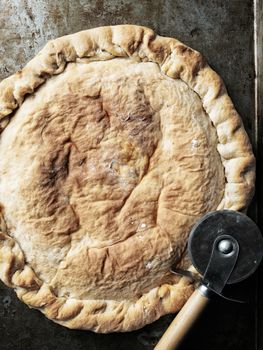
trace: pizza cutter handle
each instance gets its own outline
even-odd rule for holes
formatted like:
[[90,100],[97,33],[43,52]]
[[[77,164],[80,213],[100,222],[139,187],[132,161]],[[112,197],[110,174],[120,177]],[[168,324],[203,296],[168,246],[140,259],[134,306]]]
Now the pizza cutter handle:
[[183,307],[172,322],[154,349],[155,350],[173,350],[177,349],[184,337],[190,329],[207,304],[209,300],[209,289],[202,284],[191,296]]

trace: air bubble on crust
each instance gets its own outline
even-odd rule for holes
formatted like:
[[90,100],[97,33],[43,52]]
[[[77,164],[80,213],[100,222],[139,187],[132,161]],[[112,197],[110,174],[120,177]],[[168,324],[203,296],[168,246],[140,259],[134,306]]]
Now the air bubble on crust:
[[65,269],[67,267],[67,263],[64,261],[62,261],[60,265],[61,270],[62,269]]

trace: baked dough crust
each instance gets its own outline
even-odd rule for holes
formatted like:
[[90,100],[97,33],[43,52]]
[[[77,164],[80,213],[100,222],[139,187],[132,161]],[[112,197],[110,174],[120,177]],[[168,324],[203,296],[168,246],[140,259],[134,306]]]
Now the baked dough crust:
[[[207,64],[201,55],[175,39],[158,36],[151,29],[132,25],[121,25],[87,30],[50,41],[37,56],[20,71],[0,83],[0,120],[2,134],[0,144],[0,199],[2,211],[0,242],[0,279],[15,290],[19,298],[31,307],[37,308],[52,320],[69,328],[87,329],[99,332],[128,331],[140,328],[167,313],[178,311],[193,291],[193,284],[185,277],[173,277],[168,273],[171,262],[175,261],[184,268],[189,268],[189,263],[183,259],[189,229],[196,219],[207,211],[219,209],[245,210],[253,196],[255,171],[255,162],[250,143],[241,120],[228,95],[221,79]],[[59,125],[66,125],[62,118],[46,132],[46,125],[34,123],[27,129],[27,124],[35,118],[43,118],[42,112],[54,114],[61,110],[76,115],[87,103],[68,101],[69,94],[80,96],[81,88],[88,91],[88,112],[104,120],[107,107],[112,109],[107,114],[117,114],[127,105],[125,117],[118,115],[125,126],[122,130],[124,137],[126,127],[135,143],[130,142],[128,135],[119,145],[124,162],[110,160],[109,169],[118,175],[118,179],[127,180],[122,190],[113,181],[107,189],[112,188],[112,194],[117,196],[121,204],[92,206],[85,205],[76,212],[76,203],[82,203],[79,197],[61,208],[61,193],[67,191],[73,194],[71,185],[76,182],[77,175],[71,176],[77,165],[63,164],[63,159],[68,158],[74,142],[69,139],[71,135],[60,141],[61,131]],[[162,104],[166,96],[169,103],[174,98],[169,91],[174,87],[180,98],[186,93],[187,101],[182,103],[180,110],[195,120],[194,113],[202,115],[202,127],[209,134],[204,143],[207,149],[200,163],[194,163],[199,155],[195,138],[192,147],[197,147],[190,155],[183,153],[186,158],[185,173],[179,174],[167,165],[174,158],[182,162],[183,157],[175,150],[170,160],[167,150],[163,159],[159,153],[161,140],[157,122],[171,113]],[[193,174],[175,188],[173,181],[166,178],[168,189],[166,196],[160,189],[154,194],[160,183],[156,180],[160,174],[153,171],[161,163],[160,171],[182,179],[187,174],[189,163]],[[146,215],[136,213],[137,222],[136,231],[120,225],[129,221],[129,210],[121,216],[116,225],[112,217],[127,203],[127,197],[130,201],[129,209],[142,205],[139,210]],[[112,207],[119,208],[98,227],[83,219],[88,209],[97,222]],[[141,97],[144,101],[138,100],[132,89],[140,81],[148,83]],[[102,85],[104,92],[97,91],[97,79],[84,83],[97,69],[99,78],[107,77]],[[106,143],[103,152],[94,156],[98,163],[103,155],[114,151],[113,143]],[[39,144],[42,148],[34,148],[38,128],[47,136],[47,147],[44,138]],[[133,95],[132,106],[128,101],[114,100],[116,85],[121,96]],[[177,143],[179,150],[185,149],[192,137],[185,134]],[[52,158],[52,150],[56,148],[55,140],[63,144],[63,152],[61,163],[58,153]],[[84,232],[80,230],[81,226],[96,233],[83,243]],[[47,249],[47,243],[52,247],[50,261],[46,254],[41,261],[41,249]],[[25,168],[35,161],[35,153],[41,161],[27,173]],[[63,171],[55,181],[50,174],[50,168]],[[105,180],[104,175],[97,171],[92,183]],[[59,199],[50,200],[56,186],[60,188]],[[80,166],[87,160],[76,155],[73,160]],[[141,124],[133,126],[134,107]],[[32,223],[41,210],[47,210],[36,224]],[[169,201],[169,193],[180,198],[175,204]],[[145,131],[150,141],[135,138]],[[143,188],[143,177],[151,172],[151,177]],[[151,218],[152,212],[161,211],[160,217]],[[169,140],[168,131],[162,130],[165,141]],[[171,231],[177,225],[180,230],[172,236]],[[40,158],[44,149],[51,156]],[[124,89],[125,80],[130,84],[125,95]],[[102,96],[108,96],[109,100],[96,102]],[[39,257],[32,251],[34,245],[39,251]],[[91,136],[97,132],[89,124]],[[183,193],[187,187],[188,197],[183,199]],[[65,82],[76,79],[68,88]],[[53,95],[58,98],[50,108]],[[96,195],[103,192],[101,187],[95,190]],[[20,179],[12,182],[12,173]],[[49,213],[53,204],[60,206]],[[57,269],[56,273],[52,273],[52,263]],[[210,169],[202,174],[202,166]],[[112,130],[112,125],[106,125],[106,130]],[[126,190],[130,192],[125,197],[121,197]],[[66,98],[60,101],[59,96],[64,94]],[[103,112],[97,109],[104,103]],[[37,194],[36,198],[30,197],[31,192]],[[146,165],[141,163],[141,157],[146,160]],[[198,181],[208,182],[203,187]],[[56,218],[49,221],[45,218],[52,216]],[[81,182],[80,187],[85,187],[87,183]],[[88,269],[82,268],[85,263],[89,265]],[[112,94],[107,82],[112,84]],[[194,188],[195,182],[202,190]],[[67,270],[67,263],[74,267]],[[193,171],[193,165],[201,168]],[[145,197],[149,201],[142,206]],[[91,248],[82,250],[85,244]],[[29,115],[32,108],[37,112]],[[191,120],[190,128],[196,127]],[[201,137],[203,133],[193,130]],[[42,169],[45,164],[48,174]],[[111,69],[117,73],[111,76]],[[185,111],[188,104],[191,111]],[[32,136],[32,143],[26,143]],[[37,212],[38,200],[41,205]],[[40,190],[40,180],[44,188]],[[189,196],[193,187],[193,197]],[[149,240],[150,232],[154,238]],[[194,172],[202,175],[195,177]],[[65,173],[68,180],[66,187]],[[96,197],[96,202],[103,199]],[[166,200],[166,207],[161,206]],[[73,109],[68,108],[72,102]],[[19,198],[18,187],[21,191]]]

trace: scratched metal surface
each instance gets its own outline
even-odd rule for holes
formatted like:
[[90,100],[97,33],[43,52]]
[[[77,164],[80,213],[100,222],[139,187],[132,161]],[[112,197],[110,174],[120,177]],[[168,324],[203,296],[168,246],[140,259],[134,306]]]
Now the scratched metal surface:
[[[253,58],[253,0],[209,0],[144,0],[139,1],[129,0],[90,0],[0,0],[0,81],[20,68],[41,49],[47,40],[84,29],[102,25],[130,23],[148,26],[165,36],[173,36],[203,53],[211,65],[223,78],[236,107],[242,117],[253,144],[255,132],[254,113],[254,96],[253,81],[254,77]],[[167,327],[173,316],[167,316],[139,331],[123,334],[100,335],[89,332],[68,330],[49,321],[36,310],[31,310],[16,299],[13,291],[0,284],[0,350],[30,350],[77,349],[106,350],[124,349],[149,350]],[[234,349],[245,350],[256,350],[255,338],[256,308],[254,302],[255,283],[253,278],[248,282],[238,286],[229,294],[244,295],[248,292],[252,303],[244,305],[236,304],[221,300],[215,300],[209,307],[183,345],[182,349],[198,349],[202,346],[202,350],[230,350]]]

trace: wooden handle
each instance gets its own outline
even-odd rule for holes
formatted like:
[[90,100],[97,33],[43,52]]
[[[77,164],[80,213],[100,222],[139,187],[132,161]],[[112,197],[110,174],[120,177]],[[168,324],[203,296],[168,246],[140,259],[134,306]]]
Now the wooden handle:
[[155,350],[176,350],[183,338],[201,313],[207,304],[209,300],[206,296],[205,297],[198,288],[191,296],[172,322],[154,349]]

